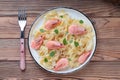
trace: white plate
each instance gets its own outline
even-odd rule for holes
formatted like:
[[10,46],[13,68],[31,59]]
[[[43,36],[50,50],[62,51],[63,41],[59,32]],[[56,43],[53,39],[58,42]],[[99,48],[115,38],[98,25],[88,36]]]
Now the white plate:
[[[88,17],[87,17],[82,13],[81,12],[74,9],[61,7],[60,8],[56,8],[49,10],[45,13],[38,17],[33,24],[30,30],[28,39],[28,43],[29,51],[30,51],[32,56],[36,62],[43,68],[48,71],[55,73],[69,73],[77,70],[82,68],[83,67],[89,62],[93,55],[96,47],[96,35],[94,27],[92,23]],[[73,18],[80,20],[82,19],[84,22],[86,24],[91,26],[94,32],[95,36],[93,40],[94,40],[94,44],[92,52],[86,61],[81,65],[79,67],[68,70],[62,71],[57,71],[49,70],[45,68],[41,65],[40,65],[39,60],[40,62],[40,58],[37,52],[35,51],[37,50],[32,49],[30,45],[32,40],[33,40],[34,36],[34,34],[33,36],[34,31],[38,30],[43,23],[44,21],[44,17],[49,11],[53,11],[51,10],[56,10],[58,12],[62,10],[63,10],[67,13]]]

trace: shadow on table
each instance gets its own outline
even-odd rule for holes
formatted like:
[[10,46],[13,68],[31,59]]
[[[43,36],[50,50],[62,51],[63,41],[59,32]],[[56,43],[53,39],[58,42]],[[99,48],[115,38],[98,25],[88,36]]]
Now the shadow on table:
[[116,6],[120,6],[120,0],[102,0],[105,2],[111,3]]

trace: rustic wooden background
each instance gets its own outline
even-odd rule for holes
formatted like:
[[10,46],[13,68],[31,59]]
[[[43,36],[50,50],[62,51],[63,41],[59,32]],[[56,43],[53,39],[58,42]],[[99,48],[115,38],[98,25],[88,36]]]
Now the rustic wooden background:
[[[48,80],[76,80],[120,80],[120,5],[115,5],[111,3],[107,2],[103,0],[0,0],[0,80],[2,79],[7,80],[25,79]],[[17,11],[19,7],[25,7],[28,16],[27,21],[27,25],[25,31],[25,35],[26,41],[27,41],[28,33],[32,23],[38,15],[50,8],[56,7],[60,7],[58,6],[62,6],[71,7],[77,9],[83,12],[94,21],[95,26],[97,33],[97,49],[94,56],[91,61],[86,67],[79,71],[69,74],[63,75],[53,74],[43,70],[34,62],[28,50],[27,42],[26,44],[26,56],[27,68],[25,72],[21,72],[19,68],[19,45],[20,29],[18,25],[17,18]]]

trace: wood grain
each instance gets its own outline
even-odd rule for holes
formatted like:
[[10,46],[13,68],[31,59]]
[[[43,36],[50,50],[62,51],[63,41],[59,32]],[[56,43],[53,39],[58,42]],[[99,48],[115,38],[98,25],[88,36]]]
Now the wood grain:
[[[0,24],[0,38],[20,38],[20,28],[18,24],[18,18],[16,17],[0,17],[1,21],[0,22],[1,26]],[[26,38],[27,38],[29,30],[35,18],[36,17],[34,17],[29,18],[28,16],[27,21],[27,25],[25,29],[25,34]]]
[[[108,63],[104,62],[90,62],[86,67],[81,70],[77,71],[73,73],[60,75],[61,74],[56,74],[50,73],[46,71],[41,68],[39,68],[39,66],[32,61],[27,61],[27,68],[26,72],[21,72],[19,69],[19,61],[4,61],[0,62],[0,75],[1,73],[0,77],[1,79],[6,77],[6,78],[10,77],[11,78],[18,78],[27,79],[34,78],[32,79],[41,78],[48,78],[48,80],[51,78],[59,78],[57,79],[62,78],[60,79],[69,78],[83,80],[108,80],[106,79],[110,80],[108,79],[119,80],[120,78],[120,67],[119,69],[120,62],[106,62]],[[114,71],[113,69],[114,66]],[[104,72],[103,70],[104,68]]]
[[[106,2],[106,0],[0,0],[0,80],[120,80],[120,5],[115,5],[111,3]],[[28,37],[28,33],[34,20],[35,20],[37,16],[41,14],[47,10],[54,7],[61,7],[59,6],[70,7],[71,7],[83,12],[85,14],[89,17],[91,18],[91,19],[94,23],[97,34],[97,46],[96,51],[90,63],[84,68],[83,69],[70,74],[65,74],[63,75],[50,73],[44,70],[37,65],[32,58],[28,50],[27,41]],[[17,19],[18,8],[22,8],[25,7],[27,14],[27,25],[25,30],[26,46],[26,54],[27,68],[25,72],[21,72],[19,68],[19,60],[20,56],[19,49],[19,45],[20,29],[18,24]]]
[[120,17],[120,10],[119,6],[116,6],[111,3],[106,2],[103,0],[89,0],[91,1],[87,0],[75,0],[71,1],[67,0],[30,0],[32,1],[26,0],[16,0],[18,1],[14,0],[0,0],[0,16],[16,16],[17,14],[17,12],[18,8],[23,7],[25,7],[30,17],[31,16],[35,16],[45,11],[46,10],[48,10],[50,8],[57,7],[61,6],[70,7],[77,9],[83,12],[91,17],[101,17],[99,16],[108,17]]
[[[92,61],[120,61],[120,53],[119,55],[120,51],[120,39],[98,39],[97,48],[93,58],[92,57]],[[20,47],[19,49],[20,44],[19,43],[19,39],[0,39],[0,44],[3,46],[0,46],[0,60],[19,60],[20,56],[20,50],[19,52]],[[26,39],[26,60],[33,60],[31,57],[30,52],[29,54],[27,41]]]
[[[97,37],[98,39],[103,38],[120,38],[120,34],[118,34],[120,31],[119,32],[120,28],[120,18],[92,18],[91,18],[93,22],[94,20],[94,25],[97,33]],[[1,26],[0,24],[0,38],[19,38],[20,36],[20,29],[17,21],[17,17],[0,17],[1,21],[0,22]],[[25,36],[27,39],[28,35],[28,34],[32,24],[36,17],[28,17],[27,20],[27,25],[25,29]]]

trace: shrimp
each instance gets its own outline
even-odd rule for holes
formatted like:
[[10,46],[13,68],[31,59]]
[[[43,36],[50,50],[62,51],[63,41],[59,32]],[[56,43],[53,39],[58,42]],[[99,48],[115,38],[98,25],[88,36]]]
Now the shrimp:
[[44,38],[44,36],[39,36],[39,37],[32,41],[31,46],[33,49],[39,49],[41,46],[43,42]]
[[77,25],[73,25],[69,26],[69,30],[68,28],[70,34],[75,35],[81,35],[86,33],[86,32],[85,28]]
[[46,44],[47,48],[50,49],[59,49],[64,47],[64,45],[57,41],[48,41]]
[[61,58],[56,64],[54,70],[56,71],[66,68],[68,65],[68,59],[66,58]]
[[89,51],[84,53],[79,57],[78,61],[80,64],[84,63],[88,57],[91,53],[91,51]]
[[61,21],[58,19],[50,19],[52,20],[48,20],[45,24],[45,28],[48,30],[50,30],[54,28],[58,25],[59,25]]

